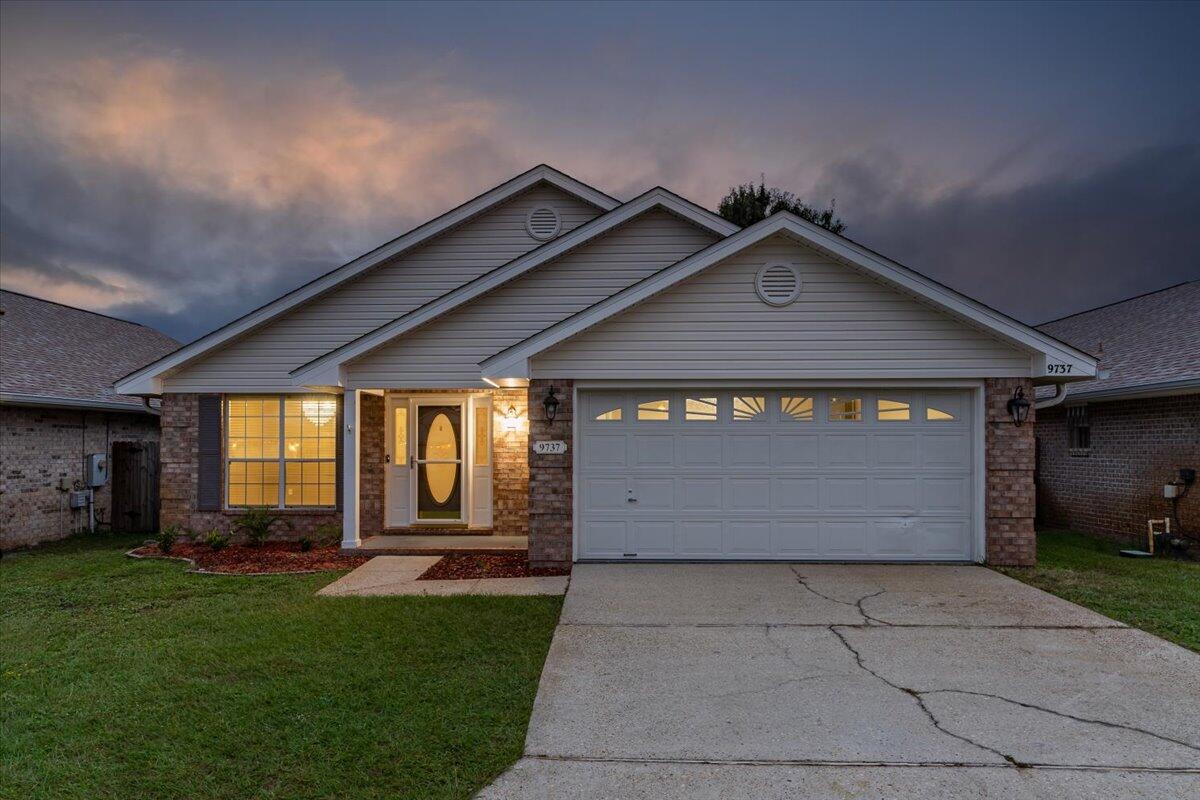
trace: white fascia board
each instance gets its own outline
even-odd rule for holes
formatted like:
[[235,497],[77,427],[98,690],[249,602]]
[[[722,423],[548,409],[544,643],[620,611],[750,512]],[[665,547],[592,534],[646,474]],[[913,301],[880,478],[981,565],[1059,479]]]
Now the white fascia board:
[[480,366],[485,377],[529,373],[528,359],[717,263],[777,233],[790,234],[829,256],[873,275],[892,287],[918,297],[960,319],[992,333],[1031,354],[1031,376],[1067,377],[1048,370],[1069,364],[1071,377],[1095,376],[1096,360],[1088,355],[867,249],[787,212],[782,211],[675,264],[482,362]]
[[419,245],[541,182],[547,182],[607,212],[620,205],[619,201],[546,165],[539,165],[440,216],[261,307],[117,381],[114,385],[118,393],[136,395],[161,394],[162,378],[202,355],[264,324],[274,318],[328,291],[369,269],[403,252]]
[[328,383],[338,377],[341,366],[417,328],[580,246],[646,212],[659,206],[723,237],[741,230],[737,226],[661,188],[655,188],[607,213],[464,285],[292,371],[293,385]]

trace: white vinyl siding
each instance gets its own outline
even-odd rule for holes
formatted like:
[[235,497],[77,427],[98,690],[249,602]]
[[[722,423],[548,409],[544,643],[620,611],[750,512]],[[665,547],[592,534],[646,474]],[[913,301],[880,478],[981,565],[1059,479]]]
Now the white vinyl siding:
[[[531,367],[533,377],[652,379],[679,378],[856,378],[1028,376],[1031,356],[946,314],[878,282],[781,234],[741,252],[672,288],[534,357]],[[757,296],[754,280],[760,267],[771,262],[796,264],[803,284],[797,301],[784,307],[770,307]]]
[[374,329],[543,244],[528,235],[524,219],[532,208],[549,205],[560,213],[563,233],[595,218],[602,211],[544,182],[417,248],[375,268],[319,298],[242,337],[165,379],[164,392],[234,391],[294,391],[289,371]]
[[420,385],[424,383],[474,385],[481,381],[478,364],[488,357],[712,244],[718,237],[666,211],[655,208],[429,324],[367,354],[348,364],[348,379],[356,385],[387,386]]

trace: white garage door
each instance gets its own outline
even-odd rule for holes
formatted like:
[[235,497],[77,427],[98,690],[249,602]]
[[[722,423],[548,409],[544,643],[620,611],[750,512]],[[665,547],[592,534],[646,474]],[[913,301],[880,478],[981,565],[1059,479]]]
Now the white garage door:
[[973,455],[970,391],[962,390],[747,390],[581,391],[578,440],[579,559],[748,559],[909,561],[914,560],[964,561],[972,559]]

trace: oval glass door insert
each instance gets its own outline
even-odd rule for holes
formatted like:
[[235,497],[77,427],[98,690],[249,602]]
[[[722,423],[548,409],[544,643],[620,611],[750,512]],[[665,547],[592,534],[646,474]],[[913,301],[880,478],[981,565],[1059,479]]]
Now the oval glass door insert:
[[[424,457],[427,462],[450,461],[457,459],[458,447],[456,434],[449,418],[443,413],[439,413],[431,423],[427,440]],[[458,469],[458,463],[427,463],[428,488],[433,500],[440,505],[447,502],[455,486]]]

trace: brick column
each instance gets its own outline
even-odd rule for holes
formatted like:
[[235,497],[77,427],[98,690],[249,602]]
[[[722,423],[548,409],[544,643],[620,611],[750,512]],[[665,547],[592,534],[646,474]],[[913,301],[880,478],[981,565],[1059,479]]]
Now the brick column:
[[176,525],[190,529],[196,515],[197,498],[196,467],[198,460],[198,427],[199,423],[198,394],[167,394],[161,397],[159,486],[160,500],[160,526]]
[[[529,440],[528,458],[529,470],[529,559],[532,567],[570,567],[572,552],[573,473],[573,382],[568,380],[552,380],[534,379],[528,388]],[[567,453],[559,455],[538,455],[533,452],[533,442],[559,439],[567,443]],[[560,402],[554,422],[548,422],[542,402],[550,386],[554,386]]]
[[[361,537],[380,535],[384,527],[385,467],[385,397],[364,392],[360,397],[359,442],[359,528]],[[345,398],[351,396],[347,391]]]
[[1020,427],[1016,426],[1006,407],[1016,387],[1023,386],[1026,398],[1032,403],[1034,395],[1032,383],[1029,379],[1005,378],[985,380],[986,448],[986,528],[987,562],[994,565],[1031,566],[1036,563],[1036,539],[1034,523],[1036,503],[1036,491],[1034,479],[1035,456],[1034,409],[1030,408],[1028,420]]
[[[529,473],[529,431],[525,422],[529,419],[527,388],[506,389],[492,391],[493,416],[493,534],[498,535],[528,535]],[[504,428],[510,406],[514,409],[520,423],[516,430],[509,431]]]

